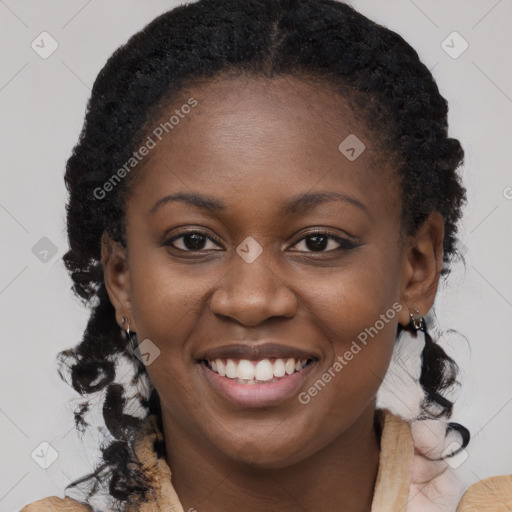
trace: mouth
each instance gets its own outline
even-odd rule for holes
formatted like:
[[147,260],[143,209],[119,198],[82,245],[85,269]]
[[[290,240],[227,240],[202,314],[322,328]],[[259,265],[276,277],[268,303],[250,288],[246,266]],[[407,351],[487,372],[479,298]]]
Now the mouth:
[[217,393],[231,402],[241,407],[265,407],[279,404],[297,393],[307,376],[318,361],[318,356],[299,350],[275,344],[263,345],[232,345],[209,351],[196,360],[200,367],[204,376],[210,387]]
[[203,360],[202,363],[206,365],[210,370],[221,377],[225,377],[239,384],[247,385],[251,385],[275,382],[284,377],[302,371],[307,365],[312,363],[313,359],[278,358],[257,360],[239,359],[224,359],[218,358],[214,360]]

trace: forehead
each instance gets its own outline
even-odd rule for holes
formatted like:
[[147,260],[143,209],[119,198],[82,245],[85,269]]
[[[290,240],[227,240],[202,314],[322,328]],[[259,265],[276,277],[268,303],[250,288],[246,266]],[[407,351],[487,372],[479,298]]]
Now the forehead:
[[[396,182],[391,179],[387,162],[391,156],[375,142],[363,113],[353,109],[350,100],[337,94],[333,87],[323,82],[284,76],[272,78],[239,76],[205,81],[186,88],[169,105],[160,109],[158,118],[147,131],[156,143],[137,176],[136,194],[154,202],[166,193],[200,191],[225,199],[223,203],[234,205],[237,201],[256,201],[266,208],[283,201],[284,197],[315,190],[336,191],[353,195],[365,202],[377,214],[390,209],[389,201],[396,202]],[[193,108],[181,108],[192,99],[197,103]],[[168,122],[174,114],[172,128]]]

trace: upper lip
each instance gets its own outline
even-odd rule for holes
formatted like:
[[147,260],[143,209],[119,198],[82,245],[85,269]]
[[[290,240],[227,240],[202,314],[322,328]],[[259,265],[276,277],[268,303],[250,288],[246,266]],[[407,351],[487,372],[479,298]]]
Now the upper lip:
[[225,345],[209,349],[201,353],[197,360],[234,359],[238,359],[257,360],[275,358],[293,358],[301,360],[308,359],[319,359],[312,352],[297,348],[280,344],[267,342],[258,344],[238,343]]

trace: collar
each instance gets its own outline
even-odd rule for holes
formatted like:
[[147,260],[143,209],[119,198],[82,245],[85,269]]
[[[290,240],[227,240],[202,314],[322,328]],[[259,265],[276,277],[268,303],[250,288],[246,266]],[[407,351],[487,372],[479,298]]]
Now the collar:
[[386,409],[379,409],[377,419],[381,427],[381,432],[379,465],[372,504],[371,512],[405,511],[407,506],[410,483],[410,474],[414,453],[414,447],[409,423],[405,420]]
[[[440,439],[425,443],[424,429],[420,428],[425,422],[416,422],[413,429],[410,422],[384,409],[376,409],[376,424],[381,432],[379,465],[372,504],[371,512],[388,512],[392,510],[397,512],[436,511],[454,511],[460,498],[459,493],[455,492],[451,500],[442,499],[443,507],[431,506],[429,499],[428,490],[443,488],[446,492],[446,485],[450,486],[454,477],[446,471],[446,462],[441,469],[439,463],[430,461],[421,454],[432,451],[432,446]],[[135,439],[134,449],[151,486],[147,502],[130,502],[125,509],[126,512],[185,512],[172,483],[172,477],[170,469],[164,457],[157,457],[156,444],[164,440],[155,415],[150,415],[143,424]],[[432,432],[432,425],[425,425],[427,431]],[[441,422],[437,422],[438,427],[442,429]],[[428,474],[427,480],[421,478]]]

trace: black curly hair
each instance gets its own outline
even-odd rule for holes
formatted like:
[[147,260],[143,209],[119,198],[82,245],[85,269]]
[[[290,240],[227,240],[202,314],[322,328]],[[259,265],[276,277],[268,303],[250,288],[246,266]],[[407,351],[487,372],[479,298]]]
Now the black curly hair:
[[[195,3],[179,6],[159,16],[114,52],[96,78],[90,98],[81,135],[67,163],[65,177],[69,197],[66,210],[69,250],[62,258],[73,280],[73,290],[92,311],[82,341],[74,348],[59,353],[61,362],[70,372],[72,385],[82,396],[104,391],[103,417],[113,442],[102,448],[103,460],[94,473],[67,486],[72,487],[88,479],[106,482],[116,510],[135,496],[144,499],[149,488],[133,451],[133,438],[145,417],[155,413],[161,426],[160,402],[156,390],[150,386],[144,365],[139,365],[130,384],[138,391],[129,399],[125,388],[116,381],[116,362],[123,356],[133,358],[125,333],[119,327],[105,287],[101,263],[101,243],[103,232],[126,246],[124,206],[138,168],[120,182],[104,197],[99,198],[97,192],[132,156],[165,106],[173,102],[188,83],[225,75],[310,77],[317,83],[335,87],[367,122],[376,143],[383,145],[383,158],[393,158],[402,199],[402,233],[412,235],[432,211],[440,212],[445,222],[443,266],[441,273],[445,278],[456,255],[456,228],[466,196],[457,171],[465,155],[458,140],[448,137],[447,106],[428,68],[420,61],[417,52],[398,34],[366,18],[349,5],[333,0],[200,0]],[[427,417],[451,417],[453,403],[442,394],[457,382],[458,365],[428,335],[424,348],[420,383],[426,395],[421,407]],[[85,429],[84,415],[90,406],[86,400],[75,412],[76,428]],[[125,406],[133,397],[140,401],[144,414],[126,414]],[[449,422],[447,428],[460,431],[465,447],[469,441],[469,432],[459,424]],[[165,447],[159,446],[157,450],[161,457]],[[88,496],[98,489],[96,483]]]

